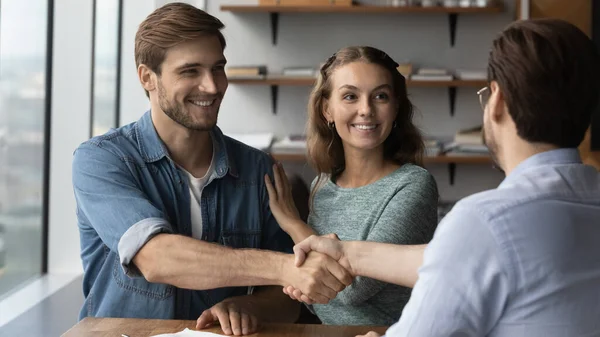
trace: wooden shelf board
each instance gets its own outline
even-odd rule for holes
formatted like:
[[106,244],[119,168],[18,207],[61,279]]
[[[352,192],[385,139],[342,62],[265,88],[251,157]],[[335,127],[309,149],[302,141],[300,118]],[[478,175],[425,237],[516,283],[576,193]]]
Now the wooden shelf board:
[[273,6],[239,5],[222,5],[221,11],[252,13],[344,13],[434,13],[498,13],[503,10],[503,6],[477,7],[457,7],[449,8],[440,6],[432,7],[408,6],[404,7],[356,5],[350,6]]
[[[458,164],[493,164],[489,156],[482,155],[464,156],[451,156],[442,155],[438,156],[429,156],[424,157],[424,164],[449,164],[453,163]],[[304,154],[282,154],[272,153],[273,158],[278,161],[305,162],[306,158]]]
[[[233,78],[229,78],[229,83],[234,84],[259,85],[299,86],[307,86],[314,85],[316,79],[308,77],[268,77],[264,79],[238,79],[231,77]],[[416,81],[408,80],[407,85],[411,87],[482,87],[488,84],[486,81],[478,80],[463,80],[441,81]]]

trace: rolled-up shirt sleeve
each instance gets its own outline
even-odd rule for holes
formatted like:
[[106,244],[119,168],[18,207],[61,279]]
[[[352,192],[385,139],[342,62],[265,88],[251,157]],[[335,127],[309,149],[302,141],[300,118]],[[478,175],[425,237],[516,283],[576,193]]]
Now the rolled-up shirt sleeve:
[[138,269],[131,263],[134,257],[141,248],[154,236],[160,233],[173,233],[170,226],[163,218],[146,218],[131,226],[123,235],[119,241],[118,246],[118,253],[121,265],[126,275],[133,277],[137,277],[142,276]]
[[424,337],[433,336],[486,336],[495,325],[501,316],[507,301],[514,287],[506,261],[502,258],[501,249],[487,226],[486,222],[477,210],[456,206],[439,225],[433,239],[425,251],[423,264],[419,271],[419,278],[412,292],[411,298],[405,307],[399,322],[388,329],[385,337],[416,336]]
[[160,233],[173,233],[172,227],[166,219],[161,209],[157,208],[149,199],[137,181],[134,164],[129,163],[118,155],[92,143],[83,143],[74,153],[72,168],[72,175],[74,192],[77,205],[77,215],[81,226],[88,230],[94,230],[106,246],[112,251],[118,253],[121,264],[126,274],[132,277],[142,277],[141,273],[131,262],[139,250],[154,236]]

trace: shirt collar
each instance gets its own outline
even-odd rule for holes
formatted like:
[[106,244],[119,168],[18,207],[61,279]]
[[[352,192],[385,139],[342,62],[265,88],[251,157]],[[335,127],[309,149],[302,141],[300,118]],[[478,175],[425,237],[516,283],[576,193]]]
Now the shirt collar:
[[531,169],[543,166],[566,164],[576,164],[582,162],[578,149],[574,148],[561,148],[559,149],[551,150],[536,154],[522,161],[502,182],[499,187],[501,187],[510,183]]
[[[150,109],[137,121],[135,130],[139,149],[142,156],[145,162],[150,163],[155,162],[165,157],[169,157],[168,151],[164,143],[158,135],[152,121]],[[213,142],[213,146],[215,165],[214,167],[218,177],[221,178],[227,173],[237,178],[238,176],[234,161],[225,141],[225,138],[221,130],[216,125],[210,132]]]

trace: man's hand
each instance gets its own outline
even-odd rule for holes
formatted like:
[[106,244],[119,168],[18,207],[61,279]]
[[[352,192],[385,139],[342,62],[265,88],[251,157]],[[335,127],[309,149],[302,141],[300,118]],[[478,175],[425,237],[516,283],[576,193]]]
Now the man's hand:
[[236,336],[253,334],[258,330],[259,320],[255,313],[257,309],[253,302],[252,296],[240,296],[226,299],[203,312],[197,320],[196,329],[204,329],[218,321],[224,334],[229,335],[236,335]]
[[268,175],[264,177],[267,190],[269,197],[269,205],[273,215],[284,231],[288,232],[295,223],[302,222],[292,196],[290,183],[284,170],[281,164],[279,163],[273,165],[274,179],[274,187]]
[[381,335],[373,331],[368,332],[366,335],[358,335],[355,337],[381,337]]
[[311,305],[315,303],[315,302],[306,295],[304,295],[301,291],[297,289],[292,286],[288,286],[283,288],[283,290],[284,294],[288,295],[291,299]]
[[328,234],[324,236],[317,236],[313,235],[301,242],[295,245],[293,249],[295,254],[296,259],[295,262],[296,266],[301,266],[304,262],[308,253],[312,251],[318,252],[329,256],[335,260],[353,275],[355,275],[352,267],[346,253],[344,243],[340,241],[336,234]]
[[291,260],[289,265],[284,265],[284,282],[303,293],[315,303],[326,304],[347,286],[352,283],[352,275],[342,266],[329,256],[316,252],[310,252],[307,256],[302,266],[298,267],[292,265]]
[[[295,257],[295,263],[298,268],[303,265],[307,256],[311,251],[325,254],[334,259],[353,276],[353,273],[351,265],[345,253],[343,244],[334,233],[321,236],[317,236],[313,235],[299,243],[294,247]],[[291,299],[310,304],[319,303],[307,294],[302,292],[302,290],[290,285],[283,287],[283,292],[288,295]]]

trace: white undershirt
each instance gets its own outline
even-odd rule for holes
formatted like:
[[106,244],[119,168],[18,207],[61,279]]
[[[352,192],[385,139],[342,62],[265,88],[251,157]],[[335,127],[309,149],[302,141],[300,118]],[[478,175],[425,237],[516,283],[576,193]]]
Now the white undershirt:
[[182,168],[188,177],[188,183],[190,194],[190,215],[192,230],[192,237],[198,239],[202,239],[203,225],[201,207],[201,198],[204,187],[211,181],[214,170],[214,150],[213,152],[213,158],[211,159],[211,163],[206,173],[203,177],[199,178],[194,177],[193,175]]

